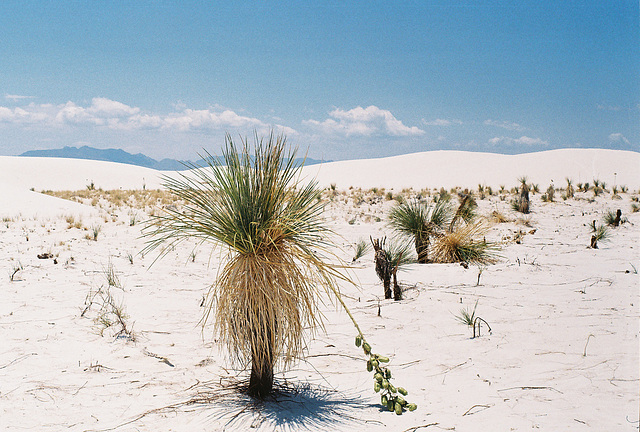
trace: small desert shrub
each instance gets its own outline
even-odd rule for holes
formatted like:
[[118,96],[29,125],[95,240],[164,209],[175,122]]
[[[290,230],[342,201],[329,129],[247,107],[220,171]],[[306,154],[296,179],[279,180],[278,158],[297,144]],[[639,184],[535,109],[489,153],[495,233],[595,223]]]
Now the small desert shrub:
[[566,180],[567,184],[565,191],[565,194],[566,198],[573,198],[574,196],[574,188],[571,179],[567,177],[565,180]]
[[513,210],[526,214],[530,213],[530,208],[529,187],[527,184],[527,178],[522,176],[519,180],[521,184],[520,193],[519,197],[511,202],[511,206]]
[[597,243],[600,241],[608,241],[610,234],[608,229],[606,225],[597,225],[595,220],[593,220],[590,227],[592,234],[590,245],[590,247],[594,249],[598,249]]
[[[459,314],[455,316],[456,320],[465,325],[469,327],[473,327],[473,334],[472,338],[481,337],[480,331],[481,325],[483,322],[487,327],[490,334],[491,332],[491,328],[487,322],[482,318],[476,315],[476,311],[478,303],[476,300],[473,310],[462,308]],[[475,333],[477,328],[477,334]]]
[[420,263],[425,263],[429,262],[428,255],[431,238],[441,231],[445,230],[452,220],[452,212],[450,202],[446,199],[440,199],[433,205],[425,204],[415,200],[398,205],[391,209],[389,216],[389,226],[398,232],[412,238],[414,242],[417,256]]
[[474,325],[474,323],[476,316],[476,311],[478,302],[477,300],[472,310],[470,310],[467,308],[461,308],[459,315],[455,316],[456,320],[461,323],[470,327]]
[[108,285],[110,287],[122,288],[122,286],[119,278],[117,275],[115,268],[110,261],[107,266],[107,267],[103,268],[103,274]]
[[355,243],[354,248],[354,256],[352,260],[352,262],[354,262],[358,260],[358,259],[362,257],[370,250],[371,246],[367,241],[363,239],[360,239]]
[[86,235],[85,238],[89,240],[97,241],[99,235],[102,229],[100,225],[93,225],[91,229],[91,233]]
[[546,193],[542,196],[542,200],[546,202],[554,202],[555,190],[554,186],[550,184],[546,191]]
[[402,295],[401,289],[397,282],[397,271],[407,264],[417,262],[411,253],[411,245],[401,242],[393,242],[386,245],[386,238],[373,240],[371,237],[371,242],[375,252],[375,271],[379,278],[383,283],[385,299],[390,299],[392,295],[391,288],[391,280],[393,277],[393,294],[394,300],[402,300]]
[[497,210],[494,210],[491,214],[491,220],[496,223],[504,223],[512,221],[509,219],[503,214]]
[[632,213],[636,213],[640,211],[640,205],[636,203],[632,203],[631,205],[631,209]]
[[454,263],[461,262],[477,264],[494,264],[497,260],[497,244],[486,241],[484,237],[489,229],[488,225],[481,220],[479,220],[459,228],[453,232],[448,232],[436,238],[432,247],[432,261],[440,263]]
[[458,208],[453,216],[449,225],[449,232],[453,231],[457,223],[461,220],[468,224],[476,215],[475,211],[477,208],[477,204],[472,195],[470,194],[458,194],[459,204]]
[[130,209],[128,213],[129,219],[129,226],[133,226],[136,225],[138,219],[138,215],[136,211],[132,209]]

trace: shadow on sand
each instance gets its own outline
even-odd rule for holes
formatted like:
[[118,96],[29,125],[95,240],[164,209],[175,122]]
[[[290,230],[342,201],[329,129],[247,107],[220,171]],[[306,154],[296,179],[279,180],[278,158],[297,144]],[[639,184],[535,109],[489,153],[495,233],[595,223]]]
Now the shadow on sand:
[[361,396],[324,388],[306,383],[298,383],[292,384],[285,381],[276,381],[273,393],[266,400],[257,400],[247,396],[247,382],[221,383],[211,386],[210,382],[198,386],[197,395],[192,399],[193,405],[198,405],[201,409],[209,411],[208,420],[229,429],[245,430],[252,429],[291,431],[306,430],[310,431],[321,430],[332,430],[347,424],[360,425],[373,422],[365,420],[358,415],[363,408],[373,408],[373,405],[362,400]]

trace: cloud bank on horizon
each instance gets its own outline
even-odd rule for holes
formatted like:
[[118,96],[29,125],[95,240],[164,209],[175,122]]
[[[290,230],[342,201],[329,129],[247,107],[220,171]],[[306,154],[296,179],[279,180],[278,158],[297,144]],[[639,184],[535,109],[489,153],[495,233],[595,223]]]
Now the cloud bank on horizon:
[[[8,1],[0,3],[0,20],[5,36],[0,46],[0,57],[9,68],[3,69],[0,99],[0,155],[16,155],[28,150],[84,145],[100,148],[116,148],[157,158],[193,159],[201,150],[218,153],[226,133],[245,136],[273,131],[284,134],[309,157],[334,160],[379,157],[431,150],[467,150],[510,154],[571,147],[640,150],[640,5],[630,0],[608,4],[586,1],[578,4],[525,1],[511,4],[489,1],[467,6],[427,1],[411,5],[393,1],[374,6],[353,4],[229,5],[222,7],[192,3],[46,4]],[[242,21],[242,31],[227,26]]]
[[[458,119],[421,120],[421,127],[406,125],[389,111],[373,105],[348,109],[335,108],[328,112],[325,119],[306,119],[294,127],[238,113],[231,109],[215,106],[204,109],[194,109],[176,105],[181,109],[163,113],[145,112],[140,108],[103,97],[95,97],[85,106],[69,101],[63,104],[26,102],[34,98],[29,96],[7,95],[4,98],[20,106],[0,106],[0,130],[42,131],[50,137],[48,148],[70,144],[63,139],[58,142],[55,137],[79,137],[71,144],[96,144],[105,148],[111,146],[154,154],[155,146],[127,145],[141,138],[161,144],[163,134],[171,134],[175,143],[183,142],[183,157],[188,158],[188,151],[198,152],[208,146],[207,141],[221,140],[225,133],[248,135],[255,133],[263,135],[273,131],[283,134],[298,144],[311,143],[333,143],[357,145],[365,152],[358,154],[344,153],[345,158],[372,157],[439,149],[450,149],[507,153],[521,153],[567,147],[582,147],[578,142],[571,145],[552,145],[549,141],[536,136],[517,135],[528,129],[514,122],[489,119],[469,125]],[[438,135],[430,146],[427,129],[432,128],[464,127],[480,128],[487,137],[497,128],[513,132],[515,136],[495,135],[483,142],[472,141],[466,144],[442,145],[443,137]],[[640,150],[621,133],[613,132],[608,135],[608,141],[597,147]],[[371,141],[390,143],[401,150],[397,152],[377,148]],[[106,141],[98,142],[82,140],[87,135],[107,137]],[[116,143],[110,136],[129,137],[127,141]],[[195,145],[184,145],[191,141],[196,141]],[[25,147],[23,151],[34,149]],[[338,152],[338,144],[334,150]]]

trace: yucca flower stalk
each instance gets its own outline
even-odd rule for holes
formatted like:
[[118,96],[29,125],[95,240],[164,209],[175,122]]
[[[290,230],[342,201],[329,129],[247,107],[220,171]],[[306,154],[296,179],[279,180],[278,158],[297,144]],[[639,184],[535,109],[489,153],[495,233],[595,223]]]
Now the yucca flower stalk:
[[188,239],[212,242],[223,247],[228,253],[220,273],[208,292],[202,325],[214,317],[214,330],[219,339],[227,348],[231,359],[240,365],[252,364],[248,391],[251,396],[262,399],[272,391],[275,365],[280,360],[286,368],[294,359],[301,357],[305,342],[305,330],[322,328],[322,316],[318,309],[319,289],[339,296],[336,280],[349,280],[339,272],[339,267],[328,262],[330,244],[327,236],[331,233],[322,220],[322,203],[318,198],[321,192],[314,182],[302,185],[298,180],[301,166],[294,163],[295,150],[286,152],[286,138],[272,134],[266,140],[255,137],[254,152],[246,139],[241,139],[240,149],[227,134],[221,159],[206,155],[206,167],[189,166],[193,170],[175,177],[165,177],[166,188],[186,203],[182,210],[169,208],[149,221],[143,233],[149,238],[145,252],[161,247],[160,258],[177,244]]
[[419,263],[429,263],[429,247],[431,238],[442,232],[451,221],[452,217],[452,212],[450,203],[448,199],[441,198],[433,205],[428,205],[416,200],[397,205],[389,212],[389,226],[401,233],[413,238]]

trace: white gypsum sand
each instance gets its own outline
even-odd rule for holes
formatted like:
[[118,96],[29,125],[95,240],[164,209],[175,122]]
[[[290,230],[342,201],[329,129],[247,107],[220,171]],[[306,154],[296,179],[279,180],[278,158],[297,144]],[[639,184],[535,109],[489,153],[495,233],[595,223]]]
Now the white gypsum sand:
[[[630,210],[638,196],[640,157],[638,153],[574,149],[515,156],[440,152],[365,161],[348,161],[304,168],[317,175],[327,202],[326,216],[337,233],[336,252],[350,264],[356,241],[393,235],[384,221],[395,200],[386,200],[387,193],[407,199],[442,186],[477,189],[479,183],[492,187],[494,195],[476,199],[482,216],[497,211],[512,221],[493,225],[486,239],[503,242],[499,263],[485,267],[446,264],[410,265],[398,275],[406,298],[399,302],[384,299],[370,251],[349,267],[357,286],[341,285],[345,300],[376,353],[389,356],[394,383],[409,390],[407,399],[418,404],[418,410],[398,416],[381,409],[362,351],[354,346],[355,331],[345,312],[326,301],[326,332],[309,341],[306,361],[277,376],[298,390],[297,394],[247,410],[247,399],[224,386],[246,375],[232,368],[212,337],[211,328],[199,329],[202,297],[216,276],[223,255],[209,245],[182,244],[153,266],[154,256],[139,256],[144,243],[139,230],[148,213],[127,200],[119,206],[102,199],[93,206],[38,194],[40,190],[83,190],[92,179],[97,189],[126,189],[159,188],[159,172],[138,167],[90,161],[18,158],[0,158],[3,205],[0,212],[0,290],[0,430],[77,431],[96,430],[189,431],[212,430],[401,430],[511,431],[516,430],[637,430],[639,397],[638,327],[640,214]],[[557,189],[565,186],[565,176],[577,182],[605,181],[607,191],[594,198],[593,192],[576,192],[576,198],[563,200],[559,189],[550,204],[540,199],[552,178]],[[602,224],[604,212],[620,208],[627,219],[597,250],[588,249],[591,220]],[[532,194],[532,213],[527,216],[511,211],[509,191],[523,175],[540,186],[540,193]],[[476,313],[491,325],[491,335],[483,325],[482,336],[471,340],[471,330],[455,320],[462,307],[471,310],[477,301]],[[122,333],[108,299],[124,316],[135,342]],[[628,186],[618,200],[611,197],[614,184]],[[199,394],[203,403],[189,404]],[[512,241],[521,232],[520,244]],[[508,191],[499,195],[500,184]]]

